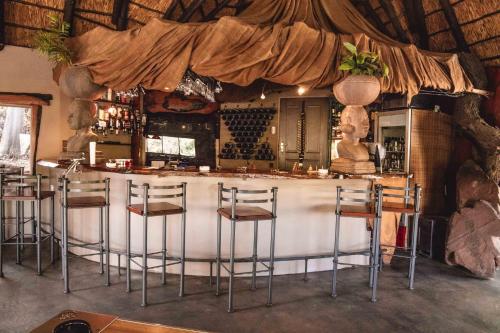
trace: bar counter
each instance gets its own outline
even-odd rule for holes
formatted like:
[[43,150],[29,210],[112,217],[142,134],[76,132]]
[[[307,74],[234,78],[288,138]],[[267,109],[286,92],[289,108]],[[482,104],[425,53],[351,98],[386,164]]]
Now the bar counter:
[[[233,186],[249,189],[269,189],[274,186],[278,187],[276,239],[275,255],[277,260],[275,267],[275,274],[290,274],[304,272],[304,264],[310,259],[318,259],[309,262],[307,271],[331,270],[331,255],[333,249],[334,227],[334,210],[336,194],[336,186],[358,189],[367,189],[371,187],[373,177],[359,177],[355,179],[335,179],[331,176],[321,177],[314,175],[298,175],[287,173],[274,174],[262,172],[242,173],[227,171],[217,171],[204,174],[194,171],[169,171],[146,168],[137,168],[128,170],[83,166],[83,172],[69,175],[70,179],[95,179],[110,178],[110,245],[112,253],[125,254],[126,180],[154,185],[187,182],[186,267],[186,274],[207,276],[211,273],[210,264],[216,258],[217,184],[222,181],[227,188]],[[98,234],[98,209],[93,210],[70,210],[69,221],[69,236],[85,241],[96,241]],[[352,250],[361,249],[367,244],[368,238],[365,221],[358,218],[351,218],[353,223],[343,223],[342,250]],[[237,223],[236,234],[236,257],[251,257],[253,233],[253,223]],[[179,255],[180,235],[180,216],[168,216],[167,248],[171,256]],[[161,250],[161,217],[152,217],[149,226],[148,252],[155,252]],[[65,166],[49,161],[39,161],[37,171],[49,176],[50,184],[56,187],[57,179],[65,172]],[[132,253],[142,253],[142,220],[139,216],[132,214],[131,226],[132,244]],[[260,257],[268,257],[269,253],[270,222],[262,221],[259,225],[258,252]],[[230,225],[228,220],[222,220],[222,258],[228,258]],[[56,229],[60,231],[60,209],[56,208]],[[364,257],[351,257],[352,263],[358,264],[366,262]],[[118,255],[112,255],[110,264],[114,266],[118,265]],[[166,272],[177,273],[179,267],[169,266]],[[98,257],[88,257],[92,260],[98,260]],[[71,249],[81,254],[82,250]],[[125,261],[122,254],[122,268]],[[157,265],[153,261],[151,266]]]

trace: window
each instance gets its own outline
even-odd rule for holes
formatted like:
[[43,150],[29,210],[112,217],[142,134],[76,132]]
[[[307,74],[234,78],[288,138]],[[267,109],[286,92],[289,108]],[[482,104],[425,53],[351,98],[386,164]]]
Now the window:
[[189,138],[172,137],[166,136],[161,136],[163,137],[149,138],[146,140],[147,152],[154,153],[161,153],[171,155],[179,155],[189,157],[196,157],[195,144],[195,139]]
[[31,171],[31,162],[30,158],[31,154],[31,117],[32,113],[30,108],[18,106],[12,106],[0,105],[0,163],[6,165],[18,167],[24,167],[26,171]]

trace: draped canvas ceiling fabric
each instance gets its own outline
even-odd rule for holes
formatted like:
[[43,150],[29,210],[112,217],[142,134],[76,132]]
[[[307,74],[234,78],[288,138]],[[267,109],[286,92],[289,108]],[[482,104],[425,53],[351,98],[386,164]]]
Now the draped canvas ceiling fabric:
[[285,85],[301,85],[311,88],[320,88],[330,86],[346,75],[337,69],[344,54],[343,42],[348,41],[357,45],[359,50],[377,52],[390,68],[389,77],[381,80],[382,92],[408,93],[409,99],[423,87],[446,90],[453,92],[472,91],[473,87],[459,63],[457,55],[426,52],[418,49],[413,45],[402,44],[385,36],[372,27],[347,0],[260,0],[255,2],[238,17],[223,17],[217,21],[206,23],[182,23],[153,19],[143,27],[120,32],[99,27],[68,42],[74,53],[73,64],[88,66],[96,83],[120,90],[129,89],[141,84],[148,89],[173,91],[188,67],[200,75],[212,77],[223,82],[246,86],[258,79],[262,79]]

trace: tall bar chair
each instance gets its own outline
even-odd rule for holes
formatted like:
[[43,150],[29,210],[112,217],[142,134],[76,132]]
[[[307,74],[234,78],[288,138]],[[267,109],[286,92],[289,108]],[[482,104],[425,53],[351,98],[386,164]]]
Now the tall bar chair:
[[[185,249],[186,223],[186,182],[174,185],[162,185],[150,186],[147,182],[141,185],[132,183],[132,180],[127,180],[127,196],[126,237],[126,253],[127,258],[126,269],[127,283],[126,288],[127,292],[131,292],[131,262],[142,268],[142,301],[141,306],[147,306],[147,283],[148,270],[161,267],[162,271],[161,276],[162,284],[166,284],[166,266],[180,264],[180,278],[179,297],[184,297]],[[181,214],[181,249],[180,257],[167,256],[167,243],[166,239],[167,227],[167,216]],[[162,230],[162,250],[158,252],[154,252],[148,253],[148,221],[150,217],[156,217],[158,216],[163,217]],[[132,254],[131,249],[131,213],[139,215],[143,217],[143,254]],[[170,198],[181,198],[181,205],[173,204],[169,202],[150,202],[150,199],[168,199]],[[158,258],[157,254],[161,254],[161,265],[148,267],[148,258]],[[136,204],[132,204],[132,197],[142,198],[142,203]],[[142,263],[135,261],[134,257],[142,257]]]
[[[220,281],[221,265],[229,274],[229,291],[228,312],[233,312],[234,308],[233,303],[233,297],[234,281],[235,275],[252,273],[252,289],[256,289],[256,274],[262,272],[268,272],[268,294],[267,305],[272,306],[272,289],[274,265],[275,238],[277,203],[277,187],[261,190],[249,190],[239,189],[235,187],[229,188],[225,188],[223,183],[218,183],[218,190],[217,249],[216,265],[217,263],[216,276],[216,295],[220,296]],[[252,220],[254,224],[253,253],[252,256],[252,272],[235,272],[235,262],[238,260],[235,258],[236,226],[237,222],[247,222]],[[257,250],[258,238],[258,223],[265,220],[271,220],[271,226],[270,249],[269,264],[267,265],[258,258]],[[229,268],[222,264],[221,251],[221,224],[222,216],[230,221],[231,225],[230,248]],[[247,203],[251,204],[260,203],[271,203],[271,211],[267,210],[260,207],[248,205],[239,205]],[[266,268],[257,272],[257,263],[261,264]],[[227,207],[221,206],[223,202],[229,202],[231,206]],[[270,193],[272,196],[261,197]],[[230,193],[230,196],[225,196],[224,193]],[[255,198],[256,194],[260,198]]]
[[[110,286],[109,241],[109,232],[110,178],[94,180],[71,180],[64,176],[59,179],[59,189],[61,193],[62,239],[61,245],[62,257],[62,271],[64,283],[64,293],[70,293],[70,282],[68,260],[69,247],[76,247],[85,248],[95,252],[75,256],[83,257],[94,256],[98,255],[100,262],[100,274],[105,274],[105,285]],[[86,242],[76,239],[70,240],[68,214],[69,210],[84,209],[95,209],[99,209],[99,233],[97,242]],[[92,195],[92,193],[104,193],[104,196],[100,195]],[[72,195],[72,193],[84,193],[84,195]],[[104,271],[104,256],[106,269]]]
[[[335,214],[336,218],[333,269],[332,288],[331,293],[332,297],[337,297],[337,285],[338,265],[357,266],[369,267],[369,284],[372,290],[371,301],[376,303],[379,265],[380,237],[381,218],[382,206],[382,196],[383,190],[381,185],[376,185],[374,191],[370,190],[347,189],[337,185],[336,207]],[[370,229],[371,235],[368,249],[356,251],[342,251],[339,249],[341,217],[362,218],[374,220],[373,225]],[[345,263],[339,262],[339,257],[361,255],[369,257],[369,265]]]
[[[39,174],[35,175],[11,174],[0,173],[0,216],[5,216],[5,202],[15,202],[16,209],[15,224],[15,235],[9,238],[4,237],[3,233],[5,229],[6,220],[1,219],[0,236],[0,277],[3,277],[3,262],[2,245],[16,245],[16,263],[21,264],[22,260],[22,251],[25,245],[35,245],[37,256],[37,274],[42,275],[42,256],[41,249],[43,241],[50,240],[51,263],[54,263],[54,197],[55,191],[42,190],[42,180],[48,178]],[[49,198],[51,202],[50,227],[50,231],[46,231],[42,227],[42,201]],[[21,212],[24,202],[30,202],[34,204],[34,217],[28,220],[24,219],[24,212]],[[31,236],[31,242],[25,241],[24,224],[30,221],[34,221],[36,225]]]
[[[421,211],[420,209],[421,201],[421,186],[417,184],[412,188],[408,183],[406,187],[388,186],[383,186],[383,198],[393,198],[400,199],[399,202],[391,202],[387,200],[383,200],[382,207],[382,212],[390,212],[401,213],[405,221],[409,215],[413,216],[410,245],[402,247],[393,246],[398,250],[409,252],[409,255],[399,254],[393,254],[393,256],[404,258],[409,260],[408,283],[408,288],[413,291],[414,287],[414,280],[417,250],[418,224]],[[393,247],[390,245],[381,244],[381,246],[388,247]]]

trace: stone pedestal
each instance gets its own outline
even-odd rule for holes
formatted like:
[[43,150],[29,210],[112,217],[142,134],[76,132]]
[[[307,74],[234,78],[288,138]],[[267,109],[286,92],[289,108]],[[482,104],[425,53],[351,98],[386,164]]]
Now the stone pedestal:
[[373,162],[369,161],[356,161],[344,158],[337,158],[332,161],[330,169],[335,172],[353,174],[364,174],[375,173],[375,166]]

